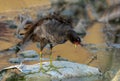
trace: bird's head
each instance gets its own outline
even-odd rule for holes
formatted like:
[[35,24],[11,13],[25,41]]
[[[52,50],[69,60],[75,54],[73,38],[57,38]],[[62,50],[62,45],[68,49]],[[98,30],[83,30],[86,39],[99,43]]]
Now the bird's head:
[[75,48],[79,45],[82,46],[84,45],[81,43],[81,38],[80,37],[76,37],[72,42],[74,44]]
[[75,45],[75,48],[79,45],[83,46],[82,42],[81,44],[81,39],[77,34],[76,32],[72,31],[70,31],[67,36],[68,38],[68,40],[71,40],[69,41]]

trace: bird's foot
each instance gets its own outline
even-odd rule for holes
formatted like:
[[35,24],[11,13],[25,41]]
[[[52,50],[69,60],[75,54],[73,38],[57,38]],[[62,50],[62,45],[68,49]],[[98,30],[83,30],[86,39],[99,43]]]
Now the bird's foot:
[[47,72],[50,71],[55,71],[62,75],[62,74],[59,70],[59,69],[64,68],[66,67],[59,67],[52,65],[54,64],[49,64],[51,65],[47,66],[48,68]]
[[47,71],[45,68],[41,67],[40,66],[39,72],[46,73]]
[[47,70],[42,67],[40,67],[40,69],[36,72],[29,72],[29,74],[40,73],[46,74]]

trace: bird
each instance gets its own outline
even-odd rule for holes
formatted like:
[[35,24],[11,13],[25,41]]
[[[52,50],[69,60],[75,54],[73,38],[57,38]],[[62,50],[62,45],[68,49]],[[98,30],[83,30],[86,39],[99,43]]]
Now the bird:
[[69,18],[65,18],[65,17],[57,13],[52,13],[54,14],[48,14],[48,15],[44,17],[39,20],[36,21],[32,24],[28,26],[30,26],[28,30],[27,29],[24,35],[24,38],[16,45],[17,49],[16,47],[16,53],[17,53],[22,49],[20,48],[24,48],[24,46],[26,46],[28,42],[39,42],[40,44],[40,70],[45,70],[42,65],[42,59],[41,61],[42,55],[42,51],[47,44],[51,45],[50,46],[50,52],[51,50],[50,59],[49,71],[51,68],[55,69],[57,68],[53,65],[52,60],[52,48],[57,45],[60,44],[62,44],[69,40],[71,43],[75,44],[75,48],[77,45],[81,45],[82,47],[81,39],[73,29],[72,22]]

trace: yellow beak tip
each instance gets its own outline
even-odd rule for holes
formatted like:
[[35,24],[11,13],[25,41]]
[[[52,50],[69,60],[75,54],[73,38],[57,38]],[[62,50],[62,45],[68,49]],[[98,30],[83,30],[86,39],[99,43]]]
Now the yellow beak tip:
[[78,45],[73,46],[76,48],[77,46]]

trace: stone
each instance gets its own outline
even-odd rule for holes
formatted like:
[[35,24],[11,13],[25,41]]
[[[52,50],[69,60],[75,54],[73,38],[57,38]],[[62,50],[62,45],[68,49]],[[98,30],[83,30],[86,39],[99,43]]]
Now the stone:
[[28,51],[24,51],[18,54],[20,56],[24,58],[34,58],[39,56],[39,55],[36,51],[32,50],[26,50]]
[[[54,70],[47,71],[46,73],[40,72],[39,73],[40,66],[39,64],[29,65],[17,65],[8,67],[2,70],[4,70],[16,68],[20,71],[25,74],[25,80],[23,81],[75,81],[73,80],[78,81],[94,81],[99,80],[98,76],[102,74],[100,73],[98,68],[92,67],[84,64],[80,64],[72,62],[66,61],[53,61],[54,66],[58,67],[62,67],[64,68],[59,68],[58,71],[60,72],[58,72]],[[49,62],[43,62],[43,67],[46,69],[48,69]]]
[[10,58],[9,61],[11,63],[21,63],[22,61],[22,59],[18,58]]

